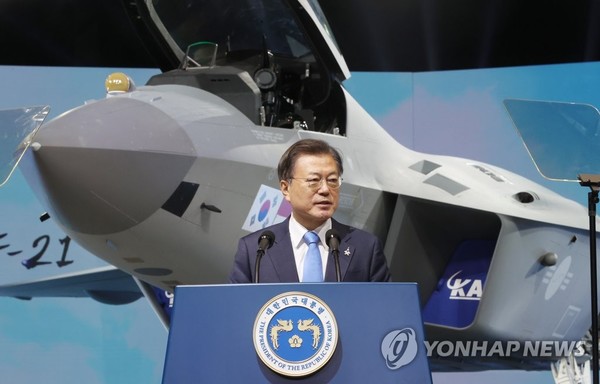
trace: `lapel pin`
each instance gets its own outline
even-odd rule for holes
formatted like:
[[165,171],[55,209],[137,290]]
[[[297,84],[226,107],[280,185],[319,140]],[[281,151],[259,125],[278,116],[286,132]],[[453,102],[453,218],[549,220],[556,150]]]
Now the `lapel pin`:
[[344,253],[347,257],[348,256],[351,254],[349,247],[344,251]]

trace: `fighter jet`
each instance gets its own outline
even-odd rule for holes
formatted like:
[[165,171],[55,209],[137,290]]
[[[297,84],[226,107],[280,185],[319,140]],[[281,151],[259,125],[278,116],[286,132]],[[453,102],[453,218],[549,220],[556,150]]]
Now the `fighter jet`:
[[[588,215],[585,207],[523,177],[492,165],[472,160],[416,152],[395,141],[342,86],[350,74],[317,1],[200,0],[181,2],[133,2],[127,6],[163,70],[144,85],[134,84],[123,72],[106,79],[107,98],[89,102],[42,124],[35,134],[27,136],[28,147],[18,164],[51,218],[71,239],[101,259],[133,277],[149,300],[156,301],[150,286],[172,293],[177,285],[226,283],[239,237],[284,219],[290,211],[279,192],[276,165],[283,151],[295,141],[306,138],[324,139],[342,152],[345,168],[336,219],[376,234],[383,242],[394,281],[418,282],[428,342],[484,341],[582,340],[590,328]],[[524,356],[522,351],[508,356],[497,354],[486,357],[433,356],[430,364],[435,370],[546,369],[557,356]]]

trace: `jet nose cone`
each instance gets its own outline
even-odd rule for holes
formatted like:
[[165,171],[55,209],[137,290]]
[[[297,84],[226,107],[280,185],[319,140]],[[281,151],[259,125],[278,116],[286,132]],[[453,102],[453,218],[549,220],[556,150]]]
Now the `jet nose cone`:
[[77,232],[91,234],[113,233],[124,230],[142,221],[162,206],[177,188],[196,158],[196,153],[189,138],[176,120],[149,103],[127,98],[108,98],[76,109],[58,117],[41,128],[35,139],[42,147],[30,157],[30,163],[24,171],[29,182],[36,189],[43,189],[52,214],[66,227]]

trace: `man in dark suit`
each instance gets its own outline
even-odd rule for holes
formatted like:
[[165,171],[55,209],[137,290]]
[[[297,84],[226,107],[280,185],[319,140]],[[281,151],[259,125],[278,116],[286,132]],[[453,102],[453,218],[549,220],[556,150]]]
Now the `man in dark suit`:
[[[325,234],[331,229],[335,230],[340,236],[339,253],[339,261],[341,282],[354,282],[390,281],[390,275],[380,241],[373,235],[365,231],[342,224],[331,218],[338,206],[343,164],[339,152],[322,140],[305,139],[297,142],[288,148],[281,158],[278,167],[281,192],[292,208],[292,213],[287,219],[280,223],[243,237],[239,242],[234,264],[230,276],[230,283],[249,283],[255,281],[255,266],[260,237],[267,229],[273,233],[275,241],[266,251],[260,262],[259,283],[313,281],[336,281],[335,263],[325,240]],[[306,268],[313,268],[308,251],[312,246],[304,239],[306,232],[314,232],[318,250],[311,253],[317,258],[317,279],[308,276],[313,273]]]

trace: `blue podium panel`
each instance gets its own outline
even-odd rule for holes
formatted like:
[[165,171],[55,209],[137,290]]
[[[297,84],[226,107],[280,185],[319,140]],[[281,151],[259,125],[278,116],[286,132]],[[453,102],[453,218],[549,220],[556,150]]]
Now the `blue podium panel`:
[[200,383],[379,383],[391,383],[424,384],[432,382],[427,359],[416,284],[404,283],[305,283],[301,284],[260,284],[181,286],[177,287],[163,375],[163,384]]

